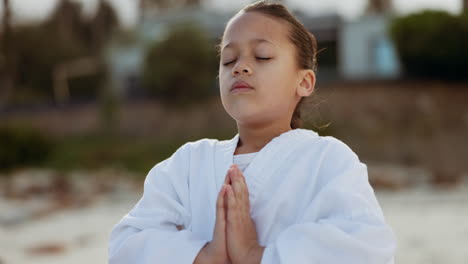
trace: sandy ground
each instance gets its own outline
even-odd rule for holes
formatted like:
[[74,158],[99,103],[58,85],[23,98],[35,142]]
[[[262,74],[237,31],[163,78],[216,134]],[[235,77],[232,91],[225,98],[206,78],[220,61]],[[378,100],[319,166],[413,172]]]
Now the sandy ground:
[[398,239],[398,245],[395,263],[428,264],[457,264],[468,263],[468,185],[463,185],[452,191],[442,190],[430,190],[426,188],[414,189],[409,191],[388,193],[384,192],[375,192],[383,209],[387,222],[394,230]]
[[[8,227],[0,226],[0,263],[7,264],[46,263],[50,264],[59,263],[107,263],[107,248],[108,236],[113,226],[139,199],[140,193],[117,194],[101,196],[93,205],[80,208],[62,210],[44,217]],[[392,226],[398,238],[398,248],[396,258],[396,263],[426,264],[431,263],[457,264],[468,263],[468,184],[462,184],[455,189],[447,190],[430,187],[423,187],[400,191],[376,191],[377,197],[383,209],[388,224]]]
[[45,217],[9,227],[0,229],[0,263],[4,264],[49,263],[47,264],[62,263],[72,264],[77,263],[107,263],[107,244],[110,231],[117,222],[133,205],[139,198],[137,194],[128,194],[120,197],[103,196],[90,206],[82,208],[69,209],[60,211]]

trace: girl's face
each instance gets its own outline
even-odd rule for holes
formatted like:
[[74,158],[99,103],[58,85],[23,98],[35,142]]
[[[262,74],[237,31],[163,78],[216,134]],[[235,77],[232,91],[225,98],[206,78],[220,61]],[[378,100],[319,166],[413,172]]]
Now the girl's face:
[[[297,88],[301,80],[295,56],[295,46],[288,40],[288,25],[262,14],[255,12],[248,12],[235,16],[227,26],[221,43],[219,72],[220,92],[222,103],[228,114],[236,120],[239,125],[257,125],[281,121],[289,125],[293,111],[301,96]],[[231,92],[232,85],[237,81],[243,81],[249,84],[254,89],[244,92]]]

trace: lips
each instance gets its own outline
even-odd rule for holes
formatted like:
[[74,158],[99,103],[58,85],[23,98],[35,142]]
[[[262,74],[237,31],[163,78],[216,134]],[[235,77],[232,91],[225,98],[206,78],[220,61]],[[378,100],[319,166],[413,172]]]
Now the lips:
[[237,90],[235,89],[242,90],[249,90],[254,88],[249,84],[247,82],[241,81],[237,81],[231,86],[231,90],[229,91]]

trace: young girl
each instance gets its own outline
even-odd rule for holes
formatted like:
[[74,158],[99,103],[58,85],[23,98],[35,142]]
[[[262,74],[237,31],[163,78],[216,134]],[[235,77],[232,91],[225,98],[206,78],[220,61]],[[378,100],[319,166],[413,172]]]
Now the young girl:
[[334,137],[320,136],[314,131],[300,128],[300,107],[302,100],[314,92],[316,63],[316,40],[283,5],[260,1],[245,7],[227,23],[219,48],[220,56],[219,77],[221,100],[226,111],[237,123],[238,133],[230,140],[203,139],[182,145],[171,157],[155,165],[149,172],[145,180],[143,197],[114,228],[110,236],[109,263],[177,263],[262,263],[387,264],[394,263],[396,236],[384,220],[384,216],[368,180],[367,167],[347,145]]

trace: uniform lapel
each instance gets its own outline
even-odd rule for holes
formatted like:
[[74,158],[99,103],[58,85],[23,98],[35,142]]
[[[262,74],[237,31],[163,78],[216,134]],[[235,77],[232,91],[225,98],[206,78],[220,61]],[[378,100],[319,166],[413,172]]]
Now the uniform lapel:
[[[286,166],[282,162],[297,149],[301,142],[307,138],[306,133],[310,133],[310,135],[317,136],[315,131],[298,128],[285,132],[274,138],[263,147],[255,156],[243,173],[245,177],[247,185],[249,189],[249,197],[251,209],[254,208],[256,199],[262,190],[265,182],[280,166]],[[218,192],[223,184],[227,171],[233,162],[233,157],[239,138],[239,134],[236,134],[232,139],[224,141],[220,141],[216,152],[215,159],[216,173],[217,179],[216,183]]]
[[235,151],[238,142],[239,134],[236,134],[232,139],[228,140],[218,141],[218,143],[215,150],[215,154],[214,158],[215,164],[214,163],[215,168],[216,184],[217,190],[216,197],[221,187],[224,182],[227,171],[233,162],[233,155]]

